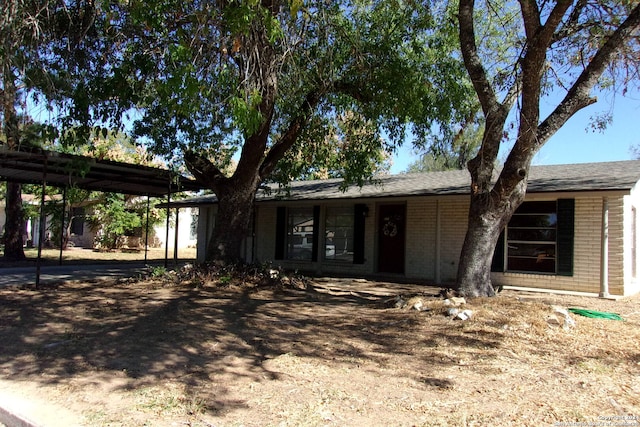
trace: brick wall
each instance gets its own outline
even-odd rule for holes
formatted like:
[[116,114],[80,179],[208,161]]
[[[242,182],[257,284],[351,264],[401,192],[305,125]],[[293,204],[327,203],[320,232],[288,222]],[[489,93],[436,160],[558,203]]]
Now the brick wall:
[[468,209],[469,207],[468,196],[444,199],[441,205],[441,239],[440,262],[442,283],[447,283],[454,282],[456,278],[460,254],[466,233],[468,217]]
[[[465,195],[444,197],[417,197],[404,200],[396,199],[394,203],[406,202],[407,226],[405,276],[410,279],[436,282],[439,272],[440,284],[455,282],[460,252],[466,232],[468,209],[468,199]],[[516,286],[596,293],[600,291],[601,230],[603,198],[599,196],[577,194],[575,198],[574,270],[573,276],[521,273],[492,273],[492,280],[497,284]],[[628,196],[609,196],[609,292],[614,295],[640,291],[637,278],[631,277],[633,258],[637,265],[636,272],[640,273],[640,259],[631,255],[631,213],[633,205],[640,209],[640,191]],[[379,201],[368,201],[369,214],[365,222],[365,264],[355,264],[332,261],[307,262],[279,261],[275,262],[286,268],[314,272],[320,274],[337,274],[354,276],[375,274],[377,266],[376,207]],[[255,250],[257,261],[273,261],[275,251],[276,203],[263,203],[257,208]],[[440,246],[436,249],[438,217],[440,229]],[[324,221],[324,209],[328,203],[321,203],[321,222]],[[527,199],[543,200],[536,195]],[[354,201],[339,202],[354,205]],[[640,236],[640,228],[635,235]],[[636,228],[640,226],[637,219]],[[440,262],[436,265],[437,256]]]
[[406,242],[406,276],[435,281],[435,260],[436,250],[435,246],[436,236],[436,215],[438,204],[438,200],[433,198],[410,199],[407,204],[407,216],[406,220],[407,228],[406,233],[407,237]]

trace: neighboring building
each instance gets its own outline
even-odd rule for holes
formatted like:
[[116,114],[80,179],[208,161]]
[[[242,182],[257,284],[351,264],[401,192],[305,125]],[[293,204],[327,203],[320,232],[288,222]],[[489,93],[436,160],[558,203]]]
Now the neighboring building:
[[5,203],[6,203],[4,199],[0,199],[0,237],[4,236],[4,229],[6,221],[5,207],[6,207]]
[[[85,220],[85,215],[91,210],[86,206],[79,206],[72,208],[72,217],[70,241],[77,247],[91,248],[95,247],[96,233]],[[198,209],[179,209],[178,225],[177,229],[178,235],[177,245],[178,249],[195,247],[197,242],[197,227]],[[176,220],[175,211],[172,211],[170,224],[167,232],[167,225],[165,220],[149,229],[149,247],[158,248],[165,248],[168,233],[168,248],[173,252],[176,241]],[[132,234],[123,237],[123,243],[129,248],[143,249],[145,245],[145,236],[147,232],[141,227],[134,230]]]
[[[179,214],[177,227],[178,239],[177,245],[178,249],[189,248],[196,247],[197,241],[198,213],[198,209],[194,208],[178,209]],[[167,234],[166,221],[153,227],[151,234],[156,235],[153,239],[153,245],[149,244],[152,246],[165,248]],[[174,250],[176,234],[175,220],[176,222],[175,210],[171,211],[171,224],[169,228],[168,245],[170,251]]]
[[[415,281],[446,285],[454,282],[467,224],[470,178],[467,170],[384,176],[374,183],[341,191],[340,180],[294,182],[288,193],[258,191],[252,232],[245,240],[245,257],[247,261],[264,262],[271,261],[285,268],[327,275],[331,274]],[[531,167],[526,200],[512,218],[495,251],[492,281],[500,285],[598,293],[604,289],[614,295],[627,295],[640,292],[638,245],[640,196],[640,161],[615,162]],[[172,207],[199,207],[198,260],[205,260],[208,239],[214,226],[217,208],[215,196],[173,202]]]
[[[91,212],[92,201],[87,201],[71,208],[71,220],[69,241],[72,246],[82,248],[91,248],[95,247],[96,233],[86,220],[86,216]],[[178,249],[195,247],[197,242],[198,209],[180,209],[178,221]],[[163,221],[149,230],[149,247],[155,247],[164,248],[166,243],[167,231],[166,221]],[[38,218],[29,218],[25,223],[25,244],[38,246],[39,224]],[[145,230],[139,228],[130,236],[125,236],[123,243],[130,248],[144,248]],[[174,250],[175,243],[176,223],[175,211],[171,211],[171,221],[168,232],[169,238],[169,250]],[[6,219],[5,210],[5,201],[0,199],[0,237],[3,236]],[[23,195],[23,203],[36,203],[32,195]],[[47,243],[48,228],[53,220],[49,215],[46,219],[47,223],[47,231],[45,231],[45,246]],[[58,245],[58,242],[52,242],[53,245]]]

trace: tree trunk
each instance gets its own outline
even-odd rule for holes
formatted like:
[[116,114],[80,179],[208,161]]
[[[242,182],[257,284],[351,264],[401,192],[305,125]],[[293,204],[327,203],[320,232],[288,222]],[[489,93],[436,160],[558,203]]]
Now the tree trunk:
[[[19,260],[25,258],[23,246],[23,233],[25,233],[22,204],[22,184],[9,181],[7,184],[6,205],[5,209],[6,217],[4,236],[5,240],[4,258]],[[3,131],[6,138],[6,145],[11,150],[17,149],[20,144],[20,136],[18,116],[16,111],[17,91],[15,82],[16,78],[9,58],[2,58],[1,70],[3,90],[0,91],[2,95],[2,108],[4,122]],[[9,42],[7,38],[5,45]]]
[[[527,48],[514,66],[514,70],[520,69],[510,89],[496,91],[483,65],[476,43],[474,24],[474,0],[460,0],[458,12],[461,49],[465,65],[480,101],[486,121],[482,145],[478,155],[468,163],[471,179],[471,199],[467,233],[461,254],[457,281],[458,291],[467,296],[490,296],[494,294],[490,277],[492,255],[500,233],[524,198],[531,161],[542,145],[578,111],[596,100],[588,95],[608,65],[615,63],[618,54],[634,36],[640,26],[640,5],[634,7],[624,21],[606,38],[606,42],[595,51],[588,62],[555,110],[541,124],[539,108],[545,72],[548,67],[547,54],[555,39],[559,37],[568,9],[575,3],[569,1],[555,2],[549,11],[545,12],[545,23],[536,2],[520,1],[522,19],[527,41]],[[491,179],[500,146],[508,112],[518,96],[520,97],[518,119],[518,137],[494,186]],[[582,6],[576,6],[570,18],[574,25],[581,21]],[[503,103],[499,102],[497,96],[499,92],[505,93]]]
[[472,197],[470,206],[467,231],[461,252],[457,276],[457,284],[458,290],[462,295],[471,297],[482,296],[493,296],[494,292],[490,277],[492,254],[499,236],[502,222],[496,212],[483,209],[482,197]]
[[6,206],[5,211],[6,215],[4,257],[11,260],[20,260],[25,259],[23,244],[24,224],[22,204],[22,184],[10,181],[7,183]]
[[[229,264],[239,264],[245,262],[242,251],[245,238],[248,234],[257,186],[251,184],[257,180],[248,179],[249,183],[242,185],[234,185],[230,183],[222,186],[216,192],[218,199],[218,208],[214,230],[207,251],[207,261],[214,261]],[[236,179],[230,182],[237,182]]]
[[456,284],[457,289],[460,294],[470,297],[484,297],[496,295],[491,280],[491,267],[495,248],[500,234],[507,224],[515,211],[524,200],[526,192],[526,177],[530,162],[529,158],[518,158],[512,155],[507,161],[501,174],[493,188],[487,192],[480,192],[471,194],[467,231],[461,252]]

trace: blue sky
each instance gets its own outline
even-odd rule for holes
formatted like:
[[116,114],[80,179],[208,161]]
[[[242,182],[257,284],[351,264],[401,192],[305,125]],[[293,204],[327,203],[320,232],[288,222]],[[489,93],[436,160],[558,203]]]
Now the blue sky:
[[[539,165],[579,163],[612,161],[632,159],[631,146],[640,145],[640,89],[626,96],[618,95],[614,96],[606,94],[599,96],[598,102],[580,111],[569,120],[542,148],[535,158],[533,163]],[[402,146],[394,157],[391,172],[395,174],[404,172],[409,164],[417,158],[411,146]],[[603,132],[594,132],[589,129],[591,117],[612,112],[613,120]],[[545,107],[543,103],[541,110]]]

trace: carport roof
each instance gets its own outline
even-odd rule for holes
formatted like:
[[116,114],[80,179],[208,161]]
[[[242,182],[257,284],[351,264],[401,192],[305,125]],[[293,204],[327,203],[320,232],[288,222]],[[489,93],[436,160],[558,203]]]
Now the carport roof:
[[0,146],[0,180],[12,180],[23,183],[39,184],[45,180],[48,185],[61,187],[72,186],[90,190],[138,195],[163,196],[172,193],[184,191],[196,191],[204,188],[194,180],[190,179],[166,169],[131,164],[76,155],[66,154],[33,147],[22,148],[18,150],[11,150],[6,146]]

